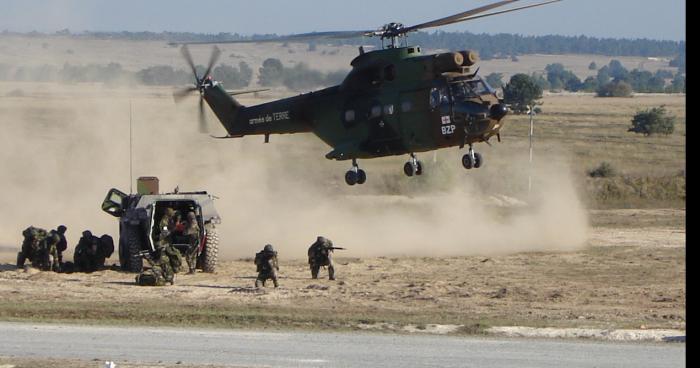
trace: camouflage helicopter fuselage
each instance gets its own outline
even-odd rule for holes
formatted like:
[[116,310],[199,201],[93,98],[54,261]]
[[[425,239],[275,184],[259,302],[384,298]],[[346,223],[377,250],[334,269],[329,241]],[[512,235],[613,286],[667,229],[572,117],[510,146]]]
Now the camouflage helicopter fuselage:
[[267,142],[269,135],[311,132],[333,148],[325,158],[339,160],[372,158],[393,155],[410,154],[485,141],[498,134],[508,110],[491,87],[475,73],[470,73],[469,67],[476,61],[475,53],[469,52],[423,55],[419,46],[410,46],[363,52],[351,62],[353,68],[340,85],[284,99],[247,107],[241,105],[229,95],[219,83],[213,81],[203,89],[203,97],[218,117],[230,137],[240,137],[248,135],[265,135]]

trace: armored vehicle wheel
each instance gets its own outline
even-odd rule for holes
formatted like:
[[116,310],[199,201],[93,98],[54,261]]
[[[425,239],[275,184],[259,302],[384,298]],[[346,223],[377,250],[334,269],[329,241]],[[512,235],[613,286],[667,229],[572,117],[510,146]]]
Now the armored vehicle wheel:
[[207,230],[205,243],[205,247],[201,256],[202,263],[202,269],[204,272],[211,273],[215,272],[218,256],[218,251],[219,239],[218,234],[214,226],[207,226],[206,228]]
[[463,165],[465,169],[471,169],[473,166],[473,162],[471,157],[469,154],[465,154],[462,158],[462,165]]
[[478,168],[482,166],[483,164],[483,158],[481,154],[477,153],[475,153],[474,156],[474,168]]
[[143,268],[143,262],[142,258],[136,255],[142,250],[142,243],[138,227],[133,227],[126,230],[126,246],[125,259],[127,267],[127,271],[134,272],[141,272]]

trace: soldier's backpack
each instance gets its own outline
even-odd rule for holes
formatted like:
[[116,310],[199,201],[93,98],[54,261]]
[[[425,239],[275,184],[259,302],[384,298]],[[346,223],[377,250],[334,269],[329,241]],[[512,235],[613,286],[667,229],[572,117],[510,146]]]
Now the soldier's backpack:
[[256,271],[258,272],[262,272],[262,270],[263,264],[265,260],[265,256],[263,252],[257,252],[255,256],[254,262],[256,266]]
[[100,244],[102,251],[103,255],[107,258],[108,258],[113,254],[114,250],[114,243],[113,239],[110,235],[104,234],[99,238],[100,240]]
[[136,276],[136,284],[142,286],[163,286],[166,284],[164,278],[157,273],[150,269],[151,270],[146,270]]

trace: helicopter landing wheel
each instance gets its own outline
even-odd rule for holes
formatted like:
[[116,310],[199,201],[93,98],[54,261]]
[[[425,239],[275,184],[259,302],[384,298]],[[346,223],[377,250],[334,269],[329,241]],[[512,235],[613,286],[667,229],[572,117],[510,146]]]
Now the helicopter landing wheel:
[[478,168],[482,166],[484,161],[482,155],[478,153],[474,153],[474,163],[473,167],[476,168]]
[[365,170],[360,169],[355,158],[352,162],[353,167],[348,171],[346,172],[345,176],[345,180],[348,185],[363,184],[365,183],[367,178]]
[[410,177],[414,175],[422,175],[423,171],[421,162],[417,160],[415,154],[411,153],[410,156],[411,156],[409,161],[404,164],[404,173],[408,176]]
[[345,176],[345,180],[347,184],[351,186],[356,184],[357,182],[358,184],[358,174],[354,170],[350,170],[346,172]]
[[414,169],[412,164],[410,163],[412,162],[406,162],[404,165],[404,172],[406,175],[410,177],[414,175]]
[[462,158],[462,164],[465,169],[470,169],[474,167],[474,160],[473,160],[471,155],[469,154],[464,154]]
[[366,174],[364,170],[360,169],[358,169],[357,174],[357,184],[364,184],[366,181]]

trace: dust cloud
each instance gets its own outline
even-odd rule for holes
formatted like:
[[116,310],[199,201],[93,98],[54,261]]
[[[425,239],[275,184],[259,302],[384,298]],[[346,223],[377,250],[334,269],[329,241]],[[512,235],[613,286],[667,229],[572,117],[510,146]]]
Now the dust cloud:
[[[456,148],[420,154],[426,173],[420,177],[406,178],[401,171],[406,156],[359,161],[368,174],[367,184],[348,187],[342,178],[351,163],[326,160],[323,155],[331,149],[311,135],[273,136],[267,145],[260,136],[218,141],[197,133],[197,96],[180,105],[174,105],[168,88],[107,88],[89,85],[61,86],[23,83],[23,97],[8,97],[6,92],[17,87],[0,83],[0,112],[3,130],[0,140],[3,175],[0,191],[0,248],[2,258],[9,261],[21,242],[21,231],[29,225],[52,228],[64,223],[68,228],[69,255],[84,229],[118,236],[118,220],[101,211],[100,205],[108,190],[113,187],[128,192],[138,176],[159,176],[162,193],[179,186],[180,191],[206,190],[217,197],[215,203],[220,215],[221,254],[226,259],[250,257],[267,243],[273,244],[283,258],[304,258],[308,247],[319,234],[334,240],[334,245],[349,248],[336,256],[411,256],[488,255],[527,251],[570,251],[585,246],[587,238],[587,214],[578,197],[564,158],[554,153],[543,154],[537,161],[549,163],[529,170],[521,144],[476,145],[487,161],[479,170],[464,171],[459,160],[462,153]],[[129,110],[132,105],[132,136],[133,177],[130,181]],[[211,113],[208,121],[214,136],[224,133]],[[528,192],[528,174],[532,174],[532,190]],[[259,101],[243,100],[244,105]]]

